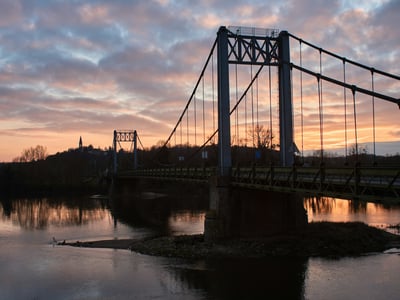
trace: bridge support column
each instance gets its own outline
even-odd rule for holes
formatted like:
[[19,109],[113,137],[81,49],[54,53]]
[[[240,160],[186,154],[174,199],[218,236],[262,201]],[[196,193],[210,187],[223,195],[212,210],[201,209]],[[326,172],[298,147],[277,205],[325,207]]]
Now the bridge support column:
[[220,177],[216,176],[210,178],[209,185],[210,209],[206,216],[204,228],[204,236],[206,241],[210,241],[234,237],[235,235],[235,217],[237,210],[234,200],[231,195],[231,191],[228,177]]
[[289,36],[287,31],[281,31],[279,37],[279,55],[280,59],[279,70],[279,106],[280,128],[280,148],[281,162],[282,166],[292,166],[294,162],[294,154],[295,150],[293,136],[293,120],[291,86],[290,59]]
[[206,217],[205,221],[204,236],[206,241],[212,241],[233,238],[248,238],[265,237],[283,234],[296,234],[304,231],[308,223],[306,211],[303,206],[303,199],[299,195],[292,193],[275,192],[254,190],[230,186],[224,179],[215,177],[210,180],[210,210]]
[[218,131],[218,174],[222,177],[230,177],[232,164],[231,159],[231,147],[230,118],[230,103],[229,80],[228,44],[228,36],[226,27],[221,27],[218,32],[217,50],[218,58]]

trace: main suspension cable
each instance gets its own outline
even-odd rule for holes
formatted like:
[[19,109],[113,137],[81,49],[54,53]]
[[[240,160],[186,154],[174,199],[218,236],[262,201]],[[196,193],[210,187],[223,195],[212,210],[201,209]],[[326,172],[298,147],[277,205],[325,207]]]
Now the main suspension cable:
[[135,136],[137,136],[137,140],[138,140],[140,145],[143,151],[144,149],[144,147],[142,143],[138,134]]
[[213,56],[213,53],[217,44],[217,38],[216,38],[211,48],[210,52],[208,56],[205,64],[203,68],[191,95],[184,109],[175,126],[167,139],[164,144],[162,148],[166,146],[169,142],[176,130],[179,124],[182,120],[185,114],[188,110],[190,104],[195,95],[195,94],[206,69],[209,63]]
[[[301,41],[308,46],[317,50],[321,51],[326,54],[330,56],[334,57],[340,60],[344,60],[348,63],[367,70],[371,70],[371,67],[362,64],[348,59],[340,56],[334,53],[327,50],[321,48],[308,42],[303,40],[296,36],[290,33],[289,32],[289,37],[291,37],[299,41]],[[375,69],[374,72],[381,75],[392,78],[393,79],[400,80],[400,76]]]
[[[246,96],[248,92],[255,80],[259,75],[264,65],[261,65],[257,72],[250,83],[249,84],[233,108],[231,109],[230,114],[231,115],[236,110],[243,99],[245,99]],[[188,160],[192,159],[192,158],[204,148],[215,136],[218,133],[219,129],[216,129],[210,137],[206,140],[204,144],[199,147],[189,158]]]

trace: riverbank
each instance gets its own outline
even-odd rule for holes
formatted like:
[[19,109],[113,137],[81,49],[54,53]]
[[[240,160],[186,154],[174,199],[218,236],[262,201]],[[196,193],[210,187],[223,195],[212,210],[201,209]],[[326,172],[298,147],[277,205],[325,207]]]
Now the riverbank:
[[204,235],[189,235],[166,237],[158,237],[139,240],[127,239],[120,239],[86,242],[73,242],[61,243],[65,245],[80,247],[125,249],[148,255],[171,257],[192,258],[251,257],[284,256],[309,257],[332,257],[355,256],[373,252],[381,252],[391,248],[400,247],[400,236],[395,235],[359,222],[338,223],[326,222],[314,222],[309,224],[307,229],[302,235],[280,236],[258,239],[237,239],[220,241],[213,243],[204,242]]

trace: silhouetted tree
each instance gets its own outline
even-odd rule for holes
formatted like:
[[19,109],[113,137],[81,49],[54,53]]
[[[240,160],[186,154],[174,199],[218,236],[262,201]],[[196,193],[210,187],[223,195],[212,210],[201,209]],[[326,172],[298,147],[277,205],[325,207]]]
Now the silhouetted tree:
[[13,162],[28,162],[40,160],[45,160],[48,155],[46,146],[38,145],[35,147],[31,147],[23,150],[20,156],[13,159]]
[[368,149],[367,145],[362,145],[358,144],[356,147],[356,144],[354,144],[350,146],[349,151],[349,156],[361,155],[365,155],[368,154]]
[[275,138],[274,137],[270,129],[266,129],[263,125],[256,124],[258,125],[255,125],[253,130],[251,129],[249,130],[249,134],[253,141],[254,147],[258,148],[259,149],[274,149],[278,146],[271,141]]

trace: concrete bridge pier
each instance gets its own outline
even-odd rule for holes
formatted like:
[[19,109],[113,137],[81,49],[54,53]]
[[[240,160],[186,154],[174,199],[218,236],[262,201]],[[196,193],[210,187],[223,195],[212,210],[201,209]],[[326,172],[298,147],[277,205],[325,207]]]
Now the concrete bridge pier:
[[237,210],[233,199],[231,198],[230,181],[230,177],[212,176],[209,181],[209,210],[206,215],[204,227],[204,236],[206,241],[211,241],[226,238],[233,237],[235,232],[234,227],[234,215]]
[[210,210],[206,215],[204,232],[205,240],[210,241],[233,238],[256,238],[280,235],[297,234],[304,231],[308,223],[307,214],[303,206],[303,201],[302,197],[293,193],[274,192],[253,190],[230,186],[228,177],[213,177],[210,181]]

